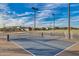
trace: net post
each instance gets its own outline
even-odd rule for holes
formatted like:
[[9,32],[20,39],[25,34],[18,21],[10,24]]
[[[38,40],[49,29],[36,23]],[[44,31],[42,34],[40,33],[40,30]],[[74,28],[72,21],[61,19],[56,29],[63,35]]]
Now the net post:
[[9,34],[7,34],[7,41],[10,41],[9,36]]
[[44,37],[44,33],[42,31],[41,36]]
[[50,36],[53,36],[52,32],[50,32]]

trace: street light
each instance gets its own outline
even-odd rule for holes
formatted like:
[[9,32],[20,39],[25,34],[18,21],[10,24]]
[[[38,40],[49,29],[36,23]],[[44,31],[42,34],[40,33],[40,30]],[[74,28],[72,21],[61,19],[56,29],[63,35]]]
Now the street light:
[[55,14],[51,14],[53,15],[53,29],[55,35]]
[[68,38],[71,39],[71,31],[70,20],[70,3],[68,3]]
[[36,27],[36,11],[38,11],[38,8],[32,7],[32,9],[34,12],[34,30]]

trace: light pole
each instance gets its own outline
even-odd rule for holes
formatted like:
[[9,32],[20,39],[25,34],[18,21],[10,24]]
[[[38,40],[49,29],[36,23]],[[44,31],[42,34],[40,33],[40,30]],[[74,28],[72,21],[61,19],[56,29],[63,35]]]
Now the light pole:
[[32,7],[32,9],[34,12],[34,30],[36,27],[36,12],[38,9],[39,8]]
[[68,38],[71,39],[71,29],[70,18],[70,3],[68,3]]
[[55,35],[55,14],[51,14],[53,15],[53,29]]

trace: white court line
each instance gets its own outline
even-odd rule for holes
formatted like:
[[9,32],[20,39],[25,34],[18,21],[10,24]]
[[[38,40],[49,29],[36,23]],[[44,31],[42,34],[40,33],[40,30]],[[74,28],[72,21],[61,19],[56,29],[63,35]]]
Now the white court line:
[[68,47],[63,50],[55,55],[53,56],[56,56],[60,54],[66,50],[67,50],[76,45],[79,44],[79,42],[77,42]]
[[23,47],[16,43],[12,41],[11,42],[21,48],[25,51],[29,53],[33,56],[36,56],[34,54],[27,50],[23,48]]

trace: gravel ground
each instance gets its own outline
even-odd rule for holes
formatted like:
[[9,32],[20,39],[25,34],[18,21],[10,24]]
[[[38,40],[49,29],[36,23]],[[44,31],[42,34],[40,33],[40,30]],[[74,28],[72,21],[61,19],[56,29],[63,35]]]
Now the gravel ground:
[[63,51],[62,53],[58,54],[58,56],[62,56],[60,55],[65,56],[79,56],[79,43],[75,43],[73,46]]
[[4,39],[0,39],[0,56],[31,56],[31,54],[25,51],[21,48],[12,43],[7,41]]

